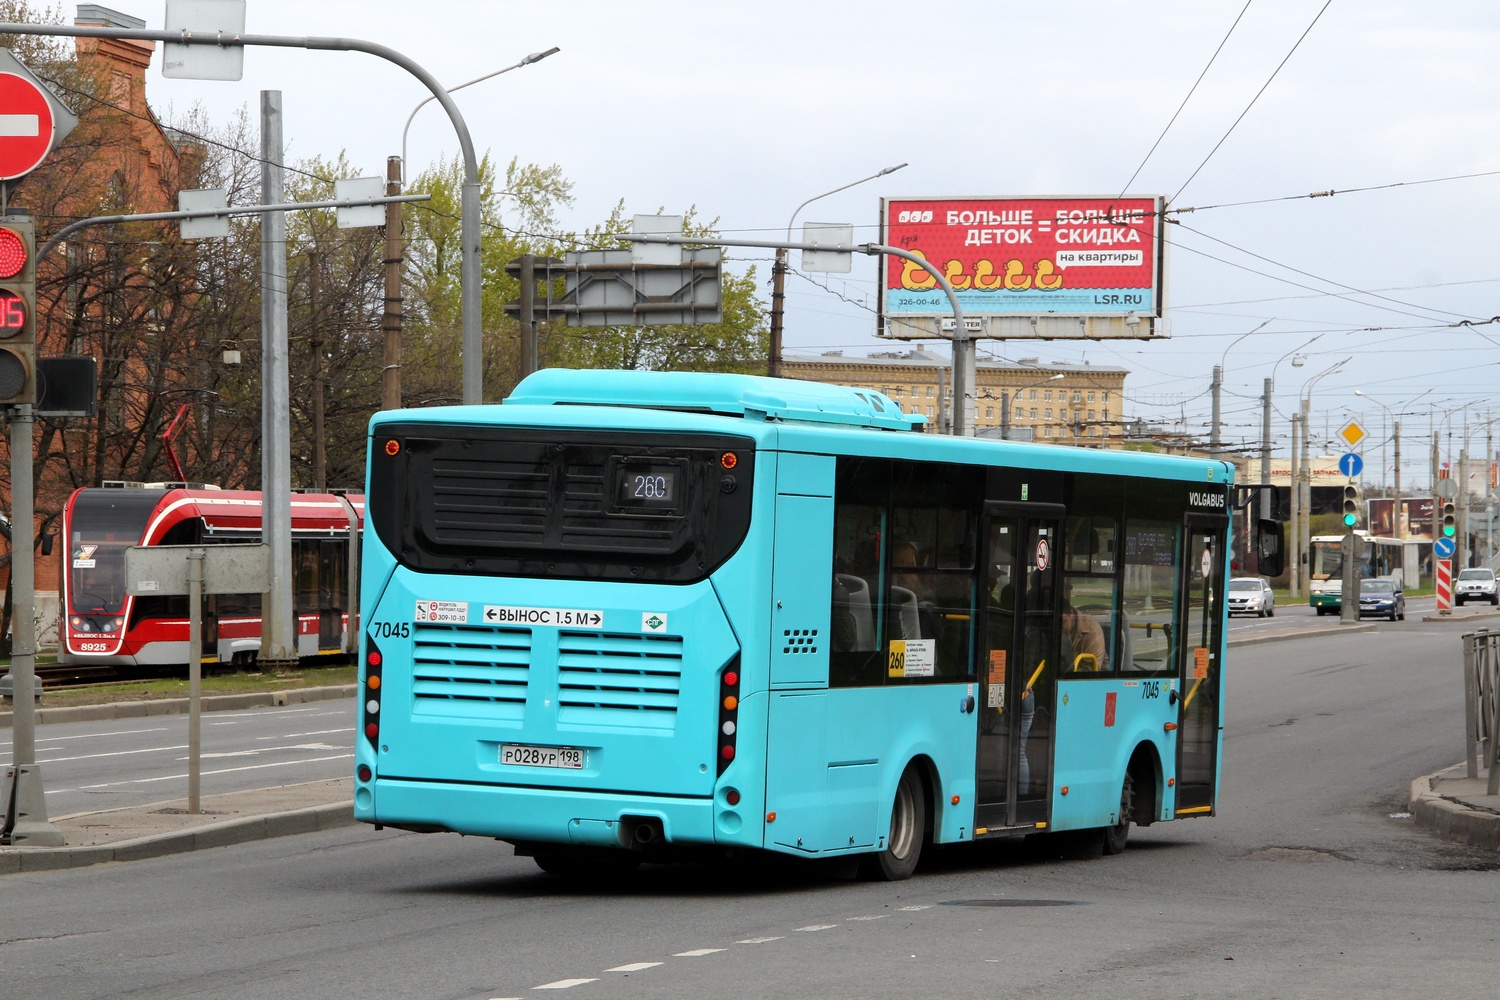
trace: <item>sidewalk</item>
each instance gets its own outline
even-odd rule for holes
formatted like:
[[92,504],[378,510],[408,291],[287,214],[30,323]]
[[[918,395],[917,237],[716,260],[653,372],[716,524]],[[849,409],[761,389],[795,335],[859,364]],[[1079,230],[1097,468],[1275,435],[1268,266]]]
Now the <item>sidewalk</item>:
[[1487,795],[1488,773],[1481,767],[1476,778],[1466,777],[1466,764],[1460,763],[1434,774],[1421,777],[1412,782],[1409,799],[1409,808],[1417,825],[1443,838],[1500,852],[1500,795]]
[[141,806],[48,818],[66,839],[66,847],[0,847],[0,875],[89,866],[106,862],[135,860],[353,825],[352,776],[202,797],[198,815],[188,814],[186,798]]

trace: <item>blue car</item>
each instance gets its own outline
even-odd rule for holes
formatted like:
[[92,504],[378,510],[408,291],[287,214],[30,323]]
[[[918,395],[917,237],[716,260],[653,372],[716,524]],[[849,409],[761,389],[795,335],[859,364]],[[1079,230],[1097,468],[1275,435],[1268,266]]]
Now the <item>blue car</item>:
[[1359,613],[1360,617],[1388,617],[1390,621],[1405,620],[1405,603],[1403,590],[1400,583],[1391,578],[1373,578],[1362,580],[1360,584]]

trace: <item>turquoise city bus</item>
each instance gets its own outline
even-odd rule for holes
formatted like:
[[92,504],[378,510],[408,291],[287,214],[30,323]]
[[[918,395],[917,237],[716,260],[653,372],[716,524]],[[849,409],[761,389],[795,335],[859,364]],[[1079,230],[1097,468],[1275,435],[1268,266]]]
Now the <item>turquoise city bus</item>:
[[[362,711],[356,757],[355,816],[378,826],[498,837],[551,872],[760,850],[813,859],[858,854],[868,876],[907,877],[924,848],[1027,833],[1068,832],[1113,854],[1124,848],[1130,825],[1214,814],[1220,770],[1228,530],[1236,502],[1232,465],[1201,459],[935,436],[879,392],[740,375],[548,370],[527,377],[502,405],[381,412],[372,421],[362,582]],[[1269,531],[1259,540],[1270,559],[1277,541]]]

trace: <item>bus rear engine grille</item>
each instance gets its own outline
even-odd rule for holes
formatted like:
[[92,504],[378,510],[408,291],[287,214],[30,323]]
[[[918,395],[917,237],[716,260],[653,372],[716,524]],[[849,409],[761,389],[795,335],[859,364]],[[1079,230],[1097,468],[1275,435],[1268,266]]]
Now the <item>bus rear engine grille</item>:
[[682,644],[681,637],[566,631],[559,633],[559,723],[674,730],[681,687]]
[[484,719],[521,721],[524,711],[531,657],[530,629],[418,624],[415,628],[412,651],[414,710],[421,714]]

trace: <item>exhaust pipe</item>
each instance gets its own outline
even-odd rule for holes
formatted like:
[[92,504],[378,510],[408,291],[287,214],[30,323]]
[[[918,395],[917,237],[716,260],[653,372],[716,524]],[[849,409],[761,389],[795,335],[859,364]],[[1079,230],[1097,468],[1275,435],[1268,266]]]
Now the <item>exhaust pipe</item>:
[[626,815],[620,818],[618,830],[619,846],[628,850],[643,850],[660,846],[665,840],[662,820],[658,817]]
[[660,835],[656,825],[651,822],[641,822],[634,827],[634,841],[637,847],[646,847],[655,842]]

